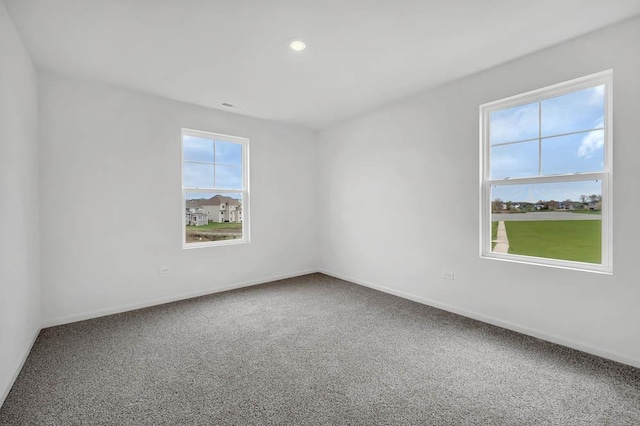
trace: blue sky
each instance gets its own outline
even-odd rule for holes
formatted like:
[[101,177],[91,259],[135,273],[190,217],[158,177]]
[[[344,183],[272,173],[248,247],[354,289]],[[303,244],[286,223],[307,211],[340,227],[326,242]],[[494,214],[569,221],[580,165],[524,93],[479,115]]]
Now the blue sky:
[[[533,103],[493,112],[490,116],[491,179],[526,177],[545,175],[596,172],[604,170],[604,130],[595,130],[604,126],[604,86],[602,85]],[[601,184],[594,182],[576,182],[569,184],[537,185],[527,189],[501,187],[497,188],[498,195],[491,197],[514,201],[563,200],[570,199],[577,200],[580,195],[601,194]],[[583,132],[578,134],[558,136],[570,132]]]
[[185,187],[211,188],[216,187],[222,189],[238,189],[242,187],[242,145],[235,143],[189,136],[183,136],[183,183]]

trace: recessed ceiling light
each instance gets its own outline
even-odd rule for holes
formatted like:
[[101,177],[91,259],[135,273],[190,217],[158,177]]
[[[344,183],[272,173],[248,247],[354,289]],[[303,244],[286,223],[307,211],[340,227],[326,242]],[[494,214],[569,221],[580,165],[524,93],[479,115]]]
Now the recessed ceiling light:
[[299,40],[294,40],[290,42],[289,46],[293,51],[300,52],[306,49],[306,45],[303,41]]

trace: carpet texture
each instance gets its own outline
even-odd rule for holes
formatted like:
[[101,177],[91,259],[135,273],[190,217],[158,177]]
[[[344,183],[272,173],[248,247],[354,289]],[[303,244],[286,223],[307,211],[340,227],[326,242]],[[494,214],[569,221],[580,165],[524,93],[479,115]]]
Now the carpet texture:
[[252,287],[51,328],[42,331],[0,413],[0,425],[325,425],[375,425],[379,424],[460,425],[640,425],[640,370],[319,274],[314,274]]

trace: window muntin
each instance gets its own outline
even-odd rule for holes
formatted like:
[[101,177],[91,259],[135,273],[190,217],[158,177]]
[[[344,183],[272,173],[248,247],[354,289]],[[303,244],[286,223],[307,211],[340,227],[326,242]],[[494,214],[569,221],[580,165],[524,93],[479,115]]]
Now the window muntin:
[[[481,106],[481,256],[486,257],[603,272],[611,272],[611,88],[612,72],[608,71]],[[500,228],[500,243],[497,234],[498,224]]]
[[244,138],[184,129],[182,133],[182,175],[183,209],[185,216],[183,228],[183,247],[188,248],[249,242],[248,210],[249,206],[248,173],[248,140]]

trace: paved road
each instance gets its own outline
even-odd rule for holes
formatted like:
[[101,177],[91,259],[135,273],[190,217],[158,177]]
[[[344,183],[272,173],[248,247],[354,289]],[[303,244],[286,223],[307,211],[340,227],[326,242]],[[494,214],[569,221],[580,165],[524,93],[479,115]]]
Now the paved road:
[[491,219],[493,221],[533,221],[556,220],[601,220],[601,215],[553,211],[555,212],[533,212],[509,214],[510,213],[493,213]]

